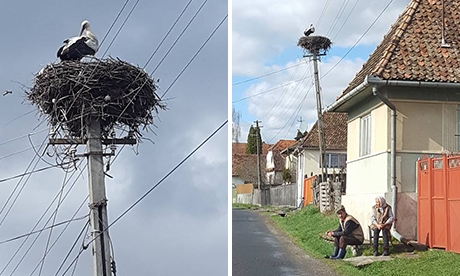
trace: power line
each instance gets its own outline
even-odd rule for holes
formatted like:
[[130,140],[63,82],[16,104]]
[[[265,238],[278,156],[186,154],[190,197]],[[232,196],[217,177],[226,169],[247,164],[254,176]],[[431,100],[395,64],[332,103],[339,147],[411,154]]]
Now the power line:
[[104,57],[107,52],[112,45],[115,40],[118,36],[121,31],[125,25],[127,21],[136,7],[139,2],[139,0],[137,0],[130,11],[115,35],[111,41],[109,45],[103,54],[102,57]]
[[150,75],[153,75],[154,73],[158,68],[171,51],[188,28],[190,25],[194,20],[198,14],[202,9],[207,2],[207,0],[205,0],[201,5],[199,8],[192,17],[191,19],[184,28],[176,39],[170,47],[166,53],[153,70]]
[[[10,264],[19,252],[24,245],[28,239],[30,237],[26,237],[26,238],[17,249],[13,255],[9,260],[3,269],[0,273],[0,276]],[[42,215],[33,227],[31,231],[35,231],[36,227],[37,227],[58,197],[59,192],[48,206]],[[31,244],[26,252],[21,259],[21,261],[16,265],[15,270],[17,269],[17,268],[28,253],[37,240],[40,235],[38,235]],[[69,188],[64,197],[65,198],[66,198],[75,185],[77,181],[84,171],[82,170]],[[45,222],[45,225],[40,232],[41,233],[48,222],[50,221],[51,217]],[[68,179],[70,180],[72,178],[76,171],[75,170],[72,174],[71,178]],[[85,165],[85,169],[86,167],[88,165]]]
[[[17,175],[2,179],[0,179],[0,183],[3,182],[9,181],[17,178],[32,174],[38,172],[44,171],[52,168],[59,167],[61,166],[59,165],[53,165],[51,166],[45,167],[28,172],[27,172]],[[73,162],[69,162],[66,164],[70,164]]]
[[286,83],[282,85],[272,88],[268,89],[256,94],[246,97],[233,101],[232,100],[232,104],[240,102],[251,98],[259,96],[266,93],[271,92],[278,89],[285,87],[297,82],[300,82],[306,79],[311,78],[311,76],[308,76],[294,81],[289,83]]
[[[228,123],[228,119],[222,124],[214,131],[204,140],[190,153],[181,161],[159,181],[153,186],[129,207],[121,214],[110,224],[108,226],[103,232],[105,232],[123,217],[138,204],[148,195],[156,188],[161,184],[184,163],[216,134]],[[63,274],[64,275],[77,260],[83,251],[82,248],[77,255],[69,265]],[[102,234],[100,232],[97,236],[92,238],[88,243],[89,244],[95,240],[98,236]],[[58,271],[55,275],[57,275]]]
[[30,232],[26,234],[22,234],[15,237],[0,241],[0,245],[3,244],[5,244],[14,241],[31,236],[32,235],[39,233],[45,230],[51,229],[62,225],[68,223],[81,220],[89,216],[90,215],[87,215],[76,218],[73,218],[68,220],[62,221],[58,223],[51,225],[42,229]]
[[285,68],[274,71],[261,75],[238,82],[237,82],[231,85],[233,86],[231,87],[236,86],[259,79],[282,72],[295,67],[299,66],[303,64],[303,62],[299,62],[299,63],[286,67]]
[[[48,251],[48,252],[45,253],[45,255],[36,266],[32,272],[31,272],[30,276],[32,276],[40,264],[40,263],[44,261],[44,259],[54,246],[66,230],[70,224],[70,222],[74,222],[73,221],[82,219],[89,216],[90,215],[86,215],[78,219],[75,219],[75,217],[84,205],[84,203],[88,201],[89,195],[88,197],[87,195],[78,208],[74,213],[72,217],[68,221],[64,222],[66,223],[66,226],[64,228],[50,247]],[[84,228],[89,225],[89,219],[86,223]],[[44,230],[48,230],[49,228],[48,229],[44,229]]]
[[123,11],[130,0],[127,0],[124,4],[114,20],[106,33],[101,42],[99,46],[100,47],[101,47],[108,35],[114,26]]
[[14,138],[11,139],[0,143],[0,146],[13,142],[14,142],[27,137],[41,133],[49,129],[47,128],[43,129],[42,129],[38,131],[27,134]]
[[159,49],[165,40],[169,35],[187,9],[191,3],[192,1],[193,0],[189,0],[189,1],[184,8],[168,31],[162,39],[157,47],[151,55],[145,64],[144,63],[143,69],[149,64],[151,60]]
[[321,78],[322,79],[323,78],[331,72],[337,65],[341,63],[344,59],[356,46],[364,37],[374,25],[386,10],[393,1],[394,0],[390,0],[388,3],[380,13],[375,19],[372,23],[363,34],[348,51],[342,56],[340,60],[329,69]]
[[186,65],[181,71],[162,95],[161,98],[163,98],[170,89],[184,72],[193,61],[216,32],[225,21],[227,19],[228,15],[226,15],[217,26],[198,50],[189,61]]

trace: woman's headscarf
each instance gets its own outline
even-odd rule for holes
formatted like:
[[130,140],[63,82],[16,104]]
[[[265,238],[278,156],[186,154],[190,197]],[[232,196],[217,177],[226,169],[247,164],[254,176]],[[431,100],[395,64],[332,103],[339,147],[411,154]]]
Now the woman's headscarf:
[[386,206],[386,201],[384,197],[382,196],[378,196],[374,199],[379,200],[380,204],[381,209],[382,208]]

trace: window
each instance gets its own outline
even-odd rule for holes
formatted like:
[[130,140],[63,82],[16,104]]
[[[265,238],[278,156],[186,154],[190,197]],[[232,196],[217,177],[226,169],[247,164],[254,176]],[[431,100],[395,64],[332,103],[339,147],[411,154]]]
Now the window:
[[326,165],[326,168],[342,168],[346,167],[346,154],[344,153],[326,153],[326,157],[324,161]]
[[365,156],[370,154],[371,152],[371,114],[368,114],[360,119],[360,156]]

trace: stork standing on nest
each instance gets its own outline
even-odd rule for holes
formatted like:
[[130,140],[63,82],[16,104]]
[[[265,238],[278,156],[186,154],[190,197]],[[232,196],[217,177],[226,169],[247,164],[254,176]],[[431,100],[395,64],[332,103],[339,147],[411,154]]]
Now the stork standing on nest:
[[85,20],[81,24],[81,28],[80,35],[76,37],[69,38],[64,41],[65,45],[59,48],[57,55],[62,61],[67,60],[81,60],[84,56],[88,55],[92,55],[94,56],[98,49],[98,41],[95,35],[91,31],[89,22]]
[[309,28],[304,31],[304,35],[307,36],[308,36],[313,33],[315,32],[315,29],[312,23]]

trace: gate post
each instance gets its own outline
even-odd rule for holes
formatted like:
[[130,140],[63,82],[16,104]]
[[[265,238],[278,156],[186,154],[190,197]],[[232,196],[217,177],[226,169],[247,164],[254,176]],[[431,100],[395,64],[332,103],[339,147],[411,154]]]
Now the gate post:
[[448,191],[449,185],[449,181],[448,172],[450,171],[449,158],[445,153],[443,157],[445,161],[445,168],[444,166],[445,172],[444,180],[445,198],[445,207],[446,213],[445,211],[446,221],[446,232],[445,230],[446,236],[446,251],[450,251],[450,228],[449,203],[448,205],[449,199],[449,189]]

